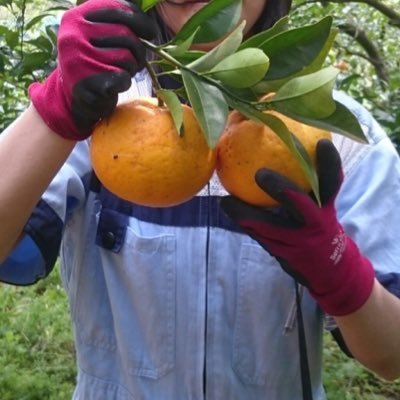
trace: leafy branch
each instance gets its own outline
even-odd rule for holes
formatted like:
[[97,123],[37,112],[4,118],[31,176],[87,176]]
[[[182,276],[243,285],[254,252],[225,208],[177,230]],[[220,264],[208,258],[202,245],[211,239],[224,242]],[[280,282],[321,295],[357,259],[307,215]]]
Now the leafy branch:
[[[318,193],[317,177],[312,163],[303,147],[280,119],[264,111],[276,111],[302,123],[338,133],[359,141],[366,141],[363,132],[355,116],[345,107],[333,99],[333,87],[339,71],[331,66],[323,67],[326,57],[333,43],[336,32],[332,27],[332,17],[326,17],[314,24],[289,29],[288,18],[284,18],[267,30],[247,39],[243,35],[245,22],[239,23],[241,12],[242,0],[213,0],[191,17],[170,42],[160,45],[142,40],[145,47],[156,55],[156,60],[146,65],[154,82],[158,76],[168,74],[181,85],[177,90],[161,90],[157,82],[153,85],[157,94],[170,110],[178,132],[182,132],[182,112],[178,95],[189,101],[211,148],[217,144],[220,136],[225,127],[230,109],[235,109],[248,118],[270,127],[289,148],[308,178],[314,193]],[[208,43],[219,39],[219,44],[208,52],[191,50],[197,43]],[[142,8],[148,9],[160,0],[142,0]]]

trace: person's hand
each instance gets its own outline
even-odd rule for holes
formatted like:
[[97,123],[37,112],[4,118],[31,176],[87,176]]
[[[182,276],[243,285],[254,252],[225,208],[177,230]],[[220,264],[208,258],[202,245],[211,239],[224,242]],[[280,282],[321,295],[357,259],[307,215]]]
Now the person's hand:
[[131,84],[131,77],[144,67],[145,51],[139,37],[150,40],[156,35],[156,24],[138,9],[135,3],[121,0],[90,0],[67,11],[62,18],[58,35],[58,66],[43,84],[35,83],[29,87],[29,94],[33,104],[47,125],[60,136],[75,140],[82,140],[89,136],[94,126],[100,119],[108,116],[116,106],[119,93],[128,89]]
[[272,209],[265,209],[249,205],[231,196],[222,197],[221,206],[226,214],[241,226],[243,230],[247,233],[280,262],[282,268],[301,283],[309,288],[311,294],[325,311],[334,316],[350,314],[360,308],[371,294],[374,278],[374,271],[369,260],[362,255],[353,240],[347,236],[337,219],[334,203],[343,179],[340,156],[330,140],[319,140],[316,150],[320,195],[322,205],[320,208],[310,195],[302,191],[286,178],[268,169],[260,169],[256,174],[256,182],[263,190],[280,203],[281,207]]

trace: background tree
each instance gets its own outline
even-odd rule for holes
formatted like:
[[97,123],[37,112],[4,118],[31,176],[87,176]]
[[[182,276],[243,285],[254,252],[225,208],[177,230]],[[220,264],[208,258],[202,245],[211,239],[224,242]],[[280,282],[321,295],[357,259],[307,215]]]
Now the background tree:
[[398,12],[398,0],[294,0],[292,19],[293,23],[300,24],[305,23],[311,19],[318,19],[325,15],[333,15],[338,31],[334,47],[330,54],[330,61],[341,69],[341,74],[338,81],[338,88],[343,90],[355,98],[368,108],[389,133],[396,144],[400,145],[400,61],[399,54],[400,46],[397,38],[400,33],[400,12]]
[[57,17],[60,11],[64,10],[74,5],[67,0],[0,0],[0,132],[16,118],[19,113],[25,108],[28,102],[26,91],[29,84],[34,81],[43,79],[54,67],[56,62],[56,32],[58,24]]

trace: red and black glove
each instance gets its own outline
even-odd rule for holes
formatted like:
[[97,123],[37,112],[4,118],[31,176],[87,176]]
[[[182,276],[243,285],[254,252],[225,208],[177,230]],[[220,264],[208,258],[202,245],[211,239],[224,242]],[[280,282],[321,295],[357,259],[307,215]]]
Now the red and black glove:
[[360,308],[371,294],[375,273],[369,260],[363,256],[352,239],[347,236],[337,218],[334,203],[343,179],[340,155],[329,140],[319,140],[316,150],[321,202],[322,206],[318,206],[311,196],[301,190],[289,180],[268,169],[260,169],[256,174],[256,182],[263,190],[280,203],[281,207],[272,209],[264,209],[250,205],[228,195],[221,200],[221,206],[227,215],[237,223],[266,250],[279,261],[284,270],[309,289],[310,293],[327,313],[334,316],[341,316],[349,314]]
[[111,114],[117,103],[119,93],[128,89],[131,84],[131,77],[144,67],[145,50],[139,38],[152,39],[156,33],[155,23],[132,2],[115,0],[89,0],[84,3],[67,11],[63,16],[58,33],[58,66],[42,84],[34,83],[29,88],[29,95],[36,109],[48,126],[62,137],[75,140],[82,140],[89,136],[94,126],[99,120]]

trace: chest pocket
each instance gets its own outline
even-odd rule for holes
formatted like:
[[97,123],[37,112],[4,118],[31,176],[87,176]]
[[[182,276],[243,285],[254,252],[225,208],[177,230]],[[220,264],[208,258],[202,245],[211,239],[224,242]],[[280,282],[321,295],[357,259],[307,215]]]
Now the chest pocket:
[[73,314],[79,338],[86,345],[93,346],[112,353],[130,374],[155,379],[159,378],[174,368],[175,360],[175,290],[176,273],[175,250],[176,240],[174,235],[165,233],[158,235],[147,234],[145,228],[137,229],[129,226],[130,215],[121,212],[121,207],[108,208],[111,202],[104,200],[101,210],[95,217],[97,224],[96,246],[91,254],[87,252],[86,260],[79,269]]

